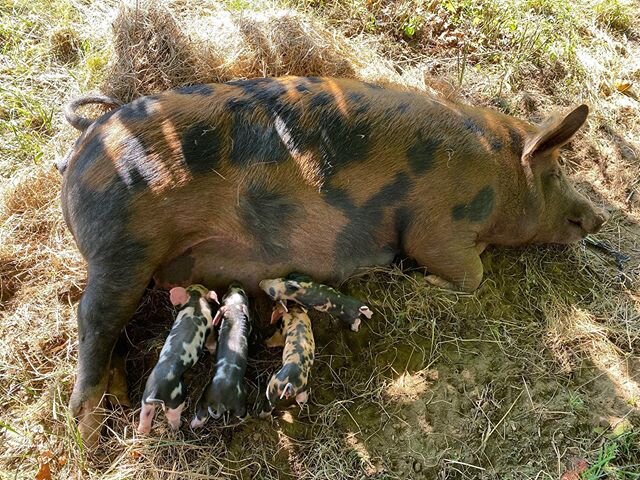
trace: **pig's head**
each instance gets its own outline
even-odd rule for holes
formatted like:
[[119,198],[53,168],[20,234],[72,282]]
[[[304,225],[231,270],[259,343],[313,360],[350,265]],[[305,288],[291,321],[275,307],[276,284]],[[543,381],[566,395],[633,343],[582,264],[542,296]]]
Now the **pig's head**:
[[521,220],[529,224],[524,228],[529,231],[529,242],[540,243],[556,243],[565,244],[579,241],[588,234],[598,232],[608,216],[606,212],[596,207],[586,198],[577,192],[567,179],[558,160],[560,147],[569,142],[578,129],[582,126],[587,117],[588,109],[587,105],[581,105],[566,115],[553,117],[525,138],[522,160],[528,190],[526,210],[530,213]]
[[180,287],[175,287],[170,290],[170,301],[175,306],[182,306],[188,304],[191,298],[197,301],[198,299],[202,298],[208,301],[213,301],[218,303],[218,298],[216,292],[198,284],[194,284],[186,288]]

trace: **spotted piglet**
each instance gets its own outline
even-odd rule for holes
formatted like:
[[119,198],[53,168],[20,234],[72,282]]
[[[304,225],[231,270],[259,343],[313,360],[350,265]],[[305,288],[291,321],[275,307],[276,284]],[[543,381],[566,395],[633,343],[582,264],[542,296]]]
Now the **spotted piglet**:
[[328,313],[339,318],[354,331],[358,331],[361,323],[360,314],[369,319],[373,313],[369,308],[360,301],[352,297],[342,294],[329,286],[313,282],[309,276],[297,274],[291,274],[285,278],[267,279],[260,282],[260,288],[264,291],[274,300],[283,304],[287,301],[293,301],[305,307]]
[[[278,400],[295,397],[298,404],[302,406],[309,399],[306,389],[310,371],[313,364],[315,353],[315,344],[310,319],[305,310],[296,305],[286,309],[283,304],[276,306],[272,315],[272,323],[282,317],[283,323],[283,331],[280,338],[284,343],[282,368],[272,376],[267,388],[266,395],[271,410]],[[275,336],[266,342],[268,346],[276,346],[281,342],[277,341],[279,333],[277,331]]]
[[143,397],[138,432],[142,434],[150,432],[157,405],[161,405],[171,428],[178,429],[181,422],[180,418],[186,397],[186,389],[182,380],[184,373],[196,363],[205,345],[213,353],[216,347],[215,334],[211,309],[208,300],[218,301],[215,292],[196,284],[187,288],[177,287],[170,290],[170,299],[172,304],[180,307],[177,317],[161,351],[159,360],[147,380]]
[[214,377],[209,385],[202,395],[197,404],[195,416],[191,423],[192,428],[198,428],[204,425],[210,415],[218,419],[227,412],[242,418],[246,415],[246,388],[244,382],[244,377],[247,365],[248,353],[248,338],[250,334],[251,328],[248,306],[248,299],[244,290],[239,284],[232,284],[224,298],[221,306],[214,319],[214,326],[222,321],[219,332],[217,357]]

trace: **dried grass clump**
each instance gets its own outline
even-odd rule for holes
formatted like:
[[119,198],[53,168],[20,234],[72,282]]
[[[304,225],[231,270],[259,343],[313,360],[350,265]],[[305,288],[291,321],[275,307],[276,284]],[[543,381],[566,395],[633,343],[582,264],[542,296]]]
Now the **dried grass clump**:
[[294,11],[280,10],[259,14],[246,14],[239,17],[236,22],[241,39],[237,44],[244,45],[233,73],[240,77],[251,77],[257,74],[265,76],[298,75],[307,75],[345,77],[354,77],[358,68],[362,65],[362,60],[358,58],[355,49],[347,43],[345,39],[335,32],[330,31],[300,14]]
[[[293,10],[275,9],[237,14],[212,6],[209,12],[185,10],[171,10],[169,6],[152,2],[142,2],[135,6],[122,5],[113,24],[115,57],[102,87],[103,91],[124,101],[129,101],[139,96],[188,84],[222,82],[234,79],[267,76],[306,75],[360,78],[370,80],[412,83],[401,79],[388,62],[379,57],[374,49],[362,42],[349,41],[339,33],[328,28],[310,17]],[[414,84],[422,85],[420,80]]]
[[63,63],[68,63],[76,61],[78,59],[81,49],[81,40],[77,32],[71,28],[63,28],[54,31],[50,36],[51,50],[52,53],[56,59]]
[[198,63],[197,52],[190,40],[180,27],[171,12],[161,4],[149,2],[149,8],[140,8],[122,4],[113,25],[113,46],[115,57],[102,89],[109,94],[127,102],[137,97],[151,92],[164,90],[198,80]]

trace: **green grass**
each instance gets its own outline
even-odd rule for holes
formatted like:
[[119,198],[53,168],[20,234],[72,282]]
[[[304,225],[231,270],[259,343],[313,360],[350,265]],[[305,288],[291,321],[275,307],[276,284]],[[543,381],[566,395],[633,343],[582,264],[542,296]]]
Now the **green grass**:
[[2,62],[0,68],[0,176],[10,176],[19,167],[50,162],[52,154],[50,142],[61,126],[59,115],[61,103],[68,98],[70,87],[86,89],[94,88],[104,74],[106,63],[103,44],[94,41],[82,15],[70,2],[59,0],[47,2],[45,8],[40,3],[23,0],[13,0],[0,3],[0,30]]
[[640,463],[638,463],[640,452],[640,436],[637,432],[627,431],[616,436],[612,436],[605,441],[598,451],[595,459],[586,471],[584,471],[581,476],[582,480],[635,480],[640,479]]

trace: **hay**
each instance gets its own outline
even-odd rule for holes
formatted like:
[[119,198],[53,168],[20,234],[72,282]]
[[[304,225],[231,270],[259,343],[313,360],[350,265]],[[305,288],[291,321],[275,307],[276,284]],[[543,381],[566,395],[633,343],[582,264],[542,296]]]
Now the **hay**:
[[[320,314],[313,317],[318,350],[311,381],[311,401],[308,409],[278,411],[271,421],[250,420],[241,425],[210,424],[201,432],[171,432],[159,423],[149,439],[135,435],[136,411],[117,409],[108,415],[107,433],[98,452],[83,452],[67,408],[77,355],[75,309],[84,285],[85,267],[61,218],[59,201],[60,177],[54,169],[35,160],[12,168],[17,176],[0,184],[0,402],[3,407],[0,429],[0,477],[14,477],[16,472],[32,477],[46,462],[55,478],[78,476],[113,479],[181,478],[476,478],[481,474],[516,478],[559,477],[571,454],[593,458],[592,450],[608,439],[593,433],[594,426],[609,428],[622,416],[637,426],[640,340],[640,213],[637,100],[615,92],[599,98],[599,88],[611,69],[637,80],[637,65],[626,68],[592,53],[599,48],[612,56],[624,41],[596,32],[607,41],[589,46],[589,60],[606,66],[581,74],[595,110],[586,131],[565,155],[569,170],[592,199],[616,213],[598,238],[631,257],[621,272],[610,255],[584,246],[489,250],[483,257],[486,273],[482,288],[471,296],[430,288],[420,270],[406,272],[396,267],[371,270],[343,285],[344,290],[367,300],[376,313],[357,335],[340,329]],[[416,25],[416,39],[405,38],[420,2],[297,2],[302,10],[276,8],[266,0],[254,11],[226,9],[219,1],[178,1],[156,3],[72,5],[85,15],[77,24],[58,26],[47,42],[55,61],[76,66],[77,84],[40,66],[33,84],[56,85],[54,99],[96,85],[83,68],[101,62],[85,55],[77,42],[96,38],[78,25],[94,25],[94,15],[104,18],[97,31],[113,19],[113,37],[101,91],[124,100],[186,84],[285,74],[339,76],[398,83],[456,99],[463,95],[529,119],[542,118],[556,104],[581,102],[581,96],[550,96],[550,82],[559,72],[533,73],[524,90],[513,94],[514,101],[496,99],[496,87],[503,79],[489,63],[485,70],[473,68],[493,46],[485,36],[463,74],[464,59],[456,49],[462,27],[445,19],[441,6],[420,7],[429,22]],[[128,362],[131,398],[137,401],[171,324],[172,311],[163,292],[148,291],[126,333],[130,348]],[[266,382],[278,363],[279,355],[254,346],[248,371],[252,405],[259,403]],[[56,117],[47,150],[64,153],[75,136]],[[192,398],[211,377],[211,361],[196,365],[187,381]],[[516,80],[504,90],[516,89],[530,65],[525,61]],[[16,109],[9,105],[0,112],[3,119],[12,120]],[[624,460],[631,466],[640,456],[630,447]]]
[[360,78],[369,80],[405,83],[391,67],[390,63],[384,60],[371,48],[361,42],[349,41],[343,36],[300,12],[283,9],[270,9],[259,12],[234,14],[213,5],[205,16],[194,16],[192,11],[174,12],[164,4],[155,2],[140,2],[133,6],[122,5],[113,24],[113,46],[115,55],[101,89],[108,94],[125,101],[144,95],[183,85],[227,81],[232,79],[268,76],[305,75]]

